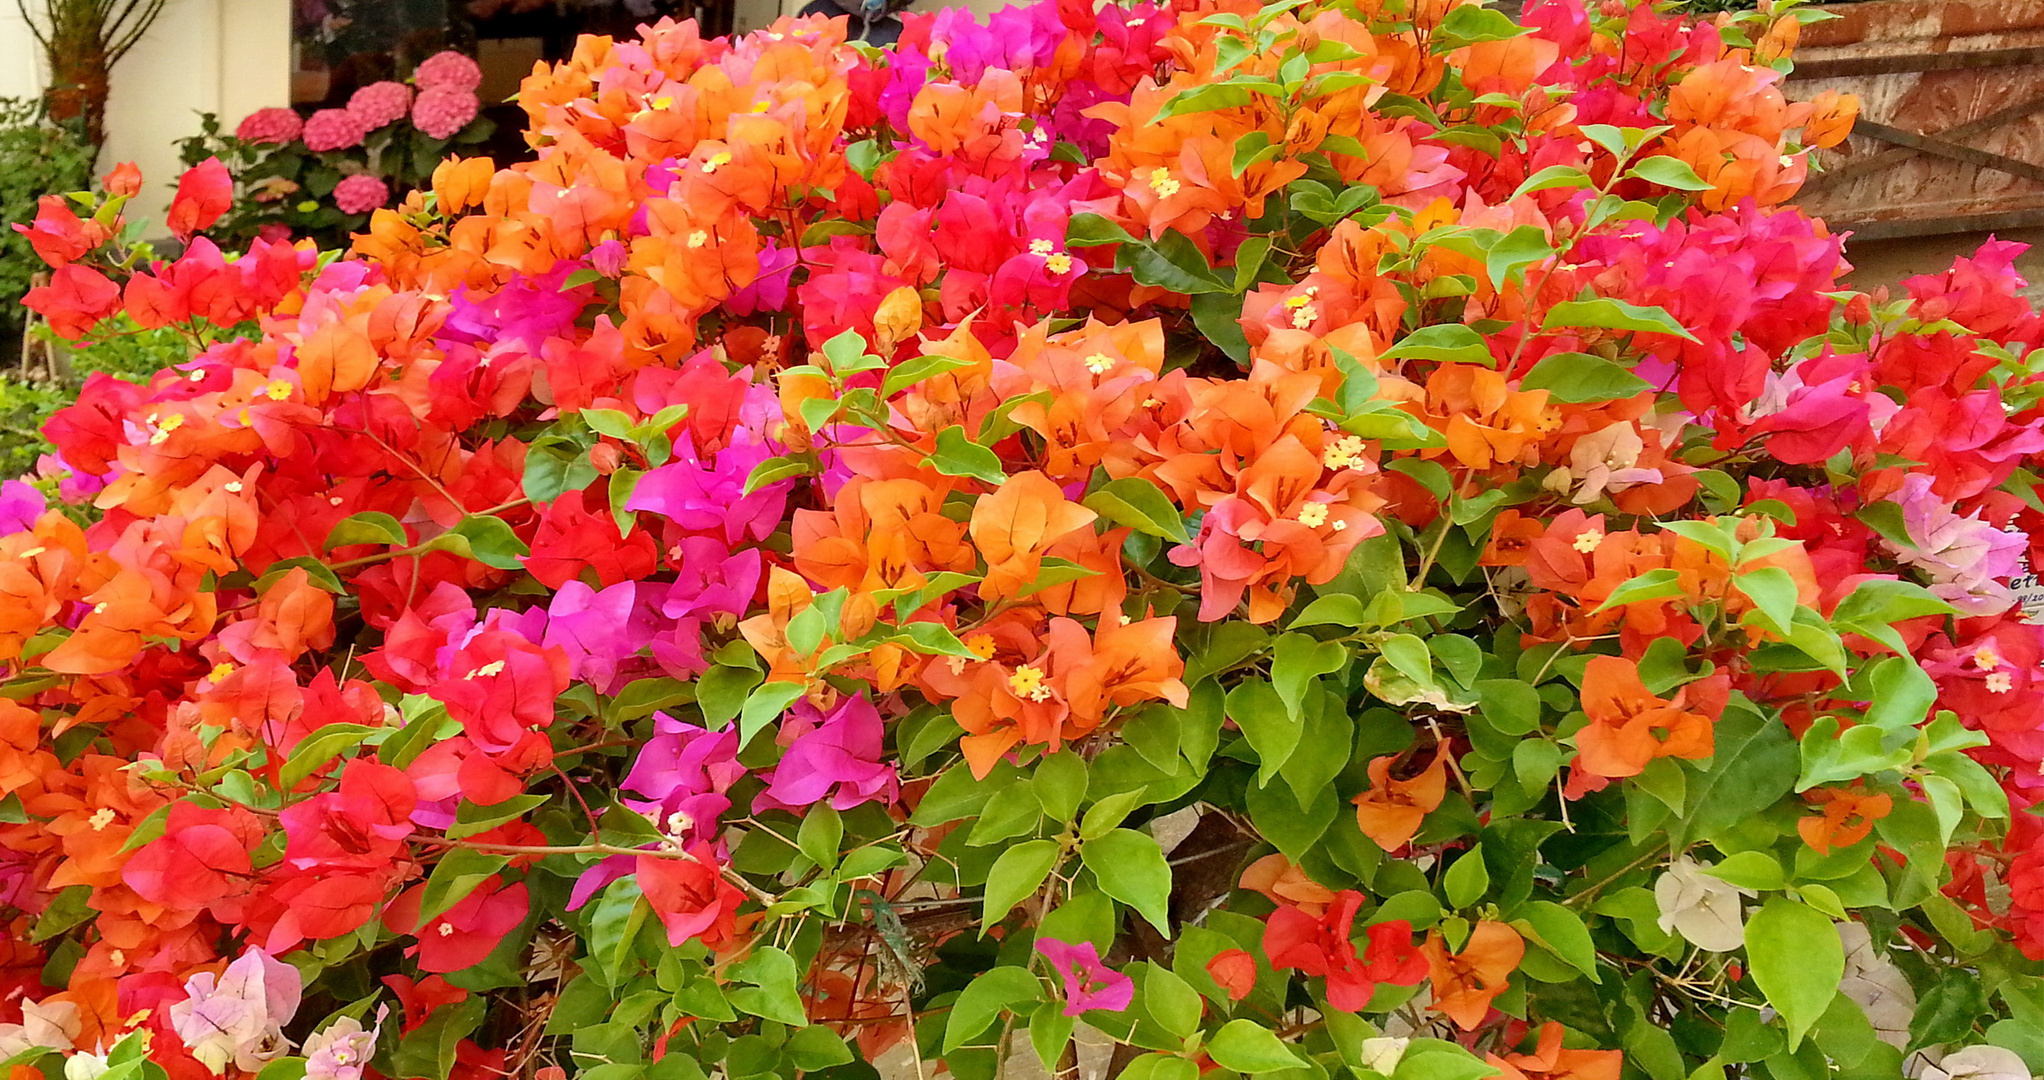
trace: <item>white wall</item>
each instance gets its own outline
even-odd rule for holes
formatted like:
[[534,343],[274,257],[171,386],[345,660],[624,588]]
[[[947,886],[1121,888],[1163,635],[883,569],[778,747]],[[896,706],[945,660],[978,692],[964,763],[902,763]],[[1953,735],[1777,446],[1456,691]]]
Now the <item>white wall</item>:
[[[130,220],[160,219],[181,168],[175,141],[200,131],[200,113],[217,112],[228,128],[257,107],[289,104],[290,0],[171,0],[143,40],[113,71],[106,140],[99,162],[102,173],[121,161],[135,161],[144,173],[145,186],[130,215]],[[12,3],[0,1],[0,94],[25,95],[36,93],[46,77],[39,49]]]
[[0,96],[15,97],[30,97],[39,92],[44,82],[41,51],[13,3],[0,3]]

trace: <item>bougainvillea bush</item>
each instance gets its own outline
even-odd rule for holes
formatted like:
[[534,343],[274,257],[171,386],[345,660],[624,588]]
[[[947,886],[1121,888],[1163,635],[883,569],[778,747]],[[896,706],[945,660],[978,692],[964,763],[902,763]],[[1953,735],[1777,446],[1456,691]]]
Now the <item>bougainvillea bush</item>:
[[260,240],[232,259],[203,236],[231,204],[218,165],[187,175],[170,224],[193,241],[169,266],[109,243],[120,209],[49,202],[29,231],[56,270],[29,302],[74,337],[112,317],[190,330],[191,357],[141,386],[98,378],[46,428],[56,452],[0,503],[0,828],[8,933],[0,1040],[19,1080],[582,1077],[994,1076],[1034,1059],[1056,1075],[1370,1080],[2017,1077],[2044,1063],[2044,628],[2025,619],[2026,565],[2044,532],[2037,316],[2001,243],[1892,297],[1843,289],[1840,238],[1782,203],[1853,118],[1850,100],[1786,103],[1779,86],[1794,15],[1696,24],[1640,6],[1535,0],[1516,23],[1481,5],[1191,1],[1169,7],[1066,3],[911,17],[897,51],[859,50],[820,17],[722,41],[665,21],[630,43],[596,39],[522,86],[535,162],[453,160],[340,254]]

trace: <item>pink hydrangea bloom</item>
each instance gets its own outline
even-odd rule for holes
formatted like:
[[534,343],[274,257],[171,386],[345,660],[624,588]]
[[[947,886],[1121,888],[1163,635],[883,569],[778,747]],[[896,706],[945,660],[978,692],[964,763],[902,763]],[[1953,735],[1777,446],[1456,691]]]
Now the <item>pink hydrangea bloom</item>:
[[366,174],[356,174],[341,179],[332,192],[336,206],[345,213],[352,214],[366,213],[382,206],[388,201],[390,193],[387,183],[373,176]]
[[431,137],[438,139],[450,138],[475,119],[479,109],[479,100],[472,91],[446,87],[435,87],[422,90],[413,106],[411,115],[414,125]]
[[350,148],[360,144],[367,132],[360,117],[346,109],[323,109],[314,113],[304,124],[303,137],[307,148],[315,152],[323,152]]
[[392,81],[381,81],[361,87],[351,95],[347,107],[361,122],[366,130],[374,130],[406,117],[411,104],[411,89],[403,83]]
[[431,89],[449,89],[473,93],[481,84],[482,74],[475,60],[461,53],[449,50],[436,54],[419,64],[414,73],[414,80],[422,92]]
[[244,118],[236,128],[235,137],[245,142],[267,145],[287,144],[298,139],[305,127],[304,122],[293,109],[280,107],[258,109]]

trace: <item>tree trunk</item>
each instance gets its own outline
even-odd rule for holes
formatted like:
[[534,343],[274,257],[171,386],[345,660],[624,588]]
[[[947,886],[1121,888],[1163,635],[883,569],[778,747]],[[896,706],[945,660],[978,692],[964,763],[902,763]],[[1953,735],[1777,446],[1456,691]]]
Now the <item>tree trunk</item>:
[[[97,40],[54,43],[49,56],[52,73],[52,85],[47,94],[49,114],[54,121],[81,121],[87,142],[95,148],[103,143],[105,117],[110,89],[110,74],[103,49]],[[67,43],[76,47],[60,50]]]

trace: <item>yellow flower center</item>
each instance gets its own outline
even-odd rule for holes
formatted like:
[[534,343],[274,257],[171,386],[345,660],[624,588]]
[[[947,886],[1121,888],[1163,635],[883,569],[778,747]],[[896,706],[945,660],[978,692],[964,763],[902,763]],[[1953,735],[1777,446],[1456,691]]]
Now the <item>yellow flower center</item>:
[[1335,440],[1322,459],[1327,468],[1337,470],[1349,468],[1359,468],[1363,462],[1363,458],[1366,448],[1365,441],[1358,436],[1345,435]]
[[1297,519],[1301,524],[1311,528],[1316,528],[1326,523],[1329,516],[1328,506],[1323,503],[1314,502],[1302,507],[1298,513]]
[[268,383],[264,388],[264,394],[274,401],[283,401],[290,397],[293,389],[290,383],[280,379]]
[[470,679],[481,677],[492,677],[501,673],[505,668],[505,661],[497,660],[485,664],[464,677]]
[[1999,667],[2003,661],[1997,650],[1992,645],[1986,645],[1976,650],[1971,658],[1979,670],[1987,671]]
[[692,231],[688,238],[687,245],[690,249],[702,248],[708,241],[709,235],[706,230],[699,230]]
[[1171,177],[1168,168],[1158,167],[1152,171],[1148,184],[1155,194],[1161,198],[1170,198],[1179,192],[1181,188],[1180,183]]
[[236,669],[235,665],[230,662],[223,662],[217,664],[209,671],[208,679],[215,683],[222,682],[232,674]]
[[1070,273],[1073,267],[1073,259],[1069,254],[1057,253],[1045,257],[1045,267],[1050,273],[1060,276]]
[[1085,363],[1088,371],[1096,375],[1104,375],[1113,368],[1115,361],[1110,357],[1101,353],[1096,353],[1086,358]]
[[1984,680],[1986,688],[1992,693],[1999,694],[2009,693],[2013,688],[2013,680],[2011,674],[2004,672],[1996,672],[1991,674]]
[[1043,685],[1044,672],[1031,665],[1024,664],[1018,667],[1011,675],[1008,681],[1009,689],[1017,696],[1041,702],[1050,696],[1050,689]]
[[704,161],[702,168],[706,174],[713,173],[719,168],[731,162],[732,156],[728,151],[717,151]]
[[1595,529],[1585,531],[1577,536],[1572,545],[1573,549],[1578,552],[1587,554],[1596,551],[1604,538],[1604,533]]
[[96,832],[101,831],[114,822],[117,816],[115,811],[110,808],[101,808],[93,813],[89,820],[90,827]]
[[1047,239],[1038,238],[1031,241],[1029,245],[1030,253],[1039,256],[1048,256],[1054,249],[1053,243]]

